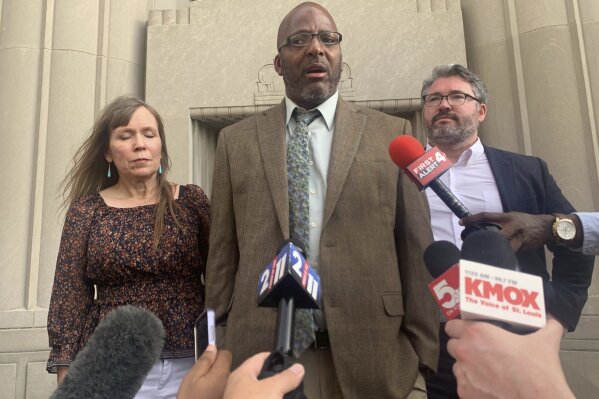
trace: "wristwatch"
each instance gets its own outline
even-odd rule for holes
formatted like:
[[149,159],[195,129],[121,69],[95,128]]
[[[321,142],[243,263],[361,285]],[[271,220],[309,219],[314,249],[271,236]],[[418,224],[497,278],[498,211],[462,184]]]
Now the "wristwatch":
[[566,244],[573,241],[576,235],[576,227],[574,223],[570,218],[564,217],[560,217],[560,215],[555,215],[555,220],[552,227],[553,234],[555,239],[558,244]]

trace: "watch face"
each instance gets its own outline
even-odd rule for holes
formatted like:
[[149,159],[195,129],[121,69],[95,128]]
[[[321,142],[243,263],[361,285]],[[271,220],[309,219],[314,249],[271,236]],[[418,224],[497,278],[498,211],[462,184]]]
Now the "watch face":
[[563,240],[571,240],[575,237],[576,231],[574,223],[568,219],[563,219],[558,222],[556,233]]

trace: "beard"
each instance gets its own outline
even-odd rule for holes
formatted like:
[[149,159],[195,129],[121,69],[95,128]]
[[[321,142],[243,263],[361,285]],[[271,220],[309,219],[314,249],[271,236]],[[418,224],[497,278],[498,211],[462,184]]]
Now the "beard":
[[320,82],[323,84],[313,84],[304,77],[293,77],[287,72],[287,68],[284,67],[283,79],[287,93],[293,93],[302,100],[305,104],[311,106],[307,109],[313,108],[321,104],[333,95],[337,89],[340,80],[342,69],[341,60],[334,69],[330,68],[330,76],[327,80]]
[[465,142],[474,135],[476,134],[479,124],[476,118],[476,114],[464,118],[462,123],[459,124],[459,119],[454,118],[454,120],[458,121],[458,125],[456,126],[443,125],[439,126],[431,125],[426,127],[426,133],[430,142],[436,145],[442,144],[443,145],[456,145]]

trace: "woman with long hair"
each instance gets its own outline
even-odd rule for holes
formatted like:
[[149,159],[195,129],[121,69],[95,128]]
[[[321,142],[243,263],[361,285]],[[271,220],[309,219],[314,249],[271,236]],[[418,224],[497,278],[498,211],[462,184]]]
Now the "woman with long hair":
[[135,97],[119,97],[105,107],[96,121],[91,134],[76,153],[72,166],[63,183],[64,205],[68,206],[57,262],[48,318],[48,329],[51,351],[47,365],[48,372],[57,373],[58,383],[64,379],[70,363],[89,338],[100,320],[114,308],[127,304],[138,306],[153,312],[165,326],[165,343],[161,357],[144,382],[136,397],[175,397],[180,381],[194,363],[193,323],[203,309],[204,289],[202,278],[207,257],[210,219],[208,199],[200,187],[193,185],[183,186],[167,181],[170,165],[162,119],[152,107]]

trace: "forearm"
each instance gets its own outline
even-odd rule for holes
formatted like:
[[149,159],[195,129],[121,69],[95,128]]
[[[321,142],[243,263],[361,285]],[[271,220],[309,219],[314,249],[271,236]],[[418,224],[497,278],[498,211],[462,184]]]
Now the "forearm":
[[68,367],[66,366],[59,366],[57,369],[57,383],[60,384],[61,384],[64,380],[68,371]]
[[550,246],[549,249],[554,253],[553,262],[553,267],[551,273],[551,285],[555,294],[554,298],[546,298],[547,308],[547,312],[552,314],[570,331],[574,331],[577,325],[584,306],[588,297],[588,290],[591,284],[594,265],[594,258],[590,256],[577,252],[572,251],[565,247],[560,247]]

